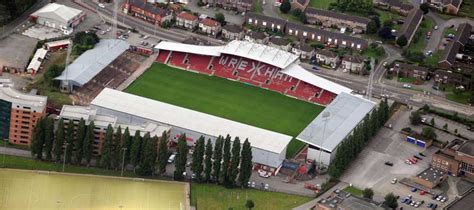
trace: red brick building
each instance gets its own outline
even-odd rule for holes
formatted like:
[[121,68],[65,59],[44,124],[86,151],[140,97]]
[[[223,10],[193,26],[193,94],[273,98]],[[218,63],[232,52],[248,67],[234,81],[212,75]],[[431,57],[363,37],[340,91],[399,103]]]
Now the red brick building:
[[158,7],[150,3],[145,0],[126,0],[122,6],[123,12],[130,15],[141,19],[151,23],[156,24],[161,26],[165,21],[171,21],[172,17],[172,12],[169,10],[164,8]]
[[474,142],[470,141],[464,141],[457,139],[454,140],[443,149],[437,152],[433,155],[432,162],[432,167],[445,171],[449,174],[456,176],[464,176],[470,180],[474,180]]

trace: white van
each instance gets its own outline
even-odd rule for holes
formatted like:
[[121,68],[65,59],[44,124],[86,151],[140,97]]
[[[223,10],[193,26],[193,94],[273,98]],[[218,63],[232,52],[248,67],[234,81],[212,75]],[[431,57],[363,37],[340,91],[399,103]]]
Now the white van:
[[170,162],[170,164],[174,162],[176,157],[176,153],[174,153],[169,157],[168,162],[169,164]]

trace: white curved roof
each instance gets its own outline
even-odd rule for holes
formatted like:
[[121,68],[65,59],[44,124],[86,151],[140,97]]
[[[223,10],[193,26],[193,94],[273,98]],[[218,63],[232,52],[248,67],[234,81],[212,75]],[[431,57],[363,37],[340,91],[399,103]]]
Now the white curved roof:
[[294,63],[293,63],[288,66],[288,67],[281,71],[285,74],[298,79],[306,82],[315,86],[320,87],[326,90],[336,94],[339,94],[343,92],[346,93],[351,93],[352,91],[353,90],[346,87],[326,79],[318,76],[308,71],[299,65]]
[[290,64],[295,62],[298,58],[298,56],[292,53],[285,51],[266,45],[245,41],[234,40],[229,43],[225,45],[221,53],[229,54],[247,58],[250,59],[266,63],[282,69],[286,68]]

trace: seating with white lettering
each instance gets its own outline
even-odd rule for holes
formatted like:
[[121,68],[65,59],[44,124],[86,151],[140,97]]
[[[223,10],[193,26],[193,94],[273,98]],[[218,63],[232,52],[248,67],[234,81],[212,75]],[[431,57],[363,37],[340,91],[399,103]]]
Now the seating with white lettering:
[[263,87],[282,93],[284,93],[288,90],[295,89],[298,82],[298,79],[292,77],[283,73],[284,72],[279,71],[275,73],[270,82],[270,84],[264,84]]
[[269,83],[271,78],[275,73],[276,72],[280,70],[278,67],[275,67],[267,64],[261,63],[260,64],[257,68],[255,73],[253,75],[252,80],[259,83],[264,84]]
[[255,72],[259,63],[258,61],[248,59],[244,58],[241,58],[236,66],[236,67],[234,70],[234,75],[236,71],[237,72],[237,77],[238,75],[239,79],[247,80],[250,80]]
[[240,59],[238,57],[230,55],[223,54],[219,57],[215,57],[212,63],[212,70],[214,70],[214,75],[220,77],[236,80],[238,78],[236,74],[233,73],[233,71],[236,67]]

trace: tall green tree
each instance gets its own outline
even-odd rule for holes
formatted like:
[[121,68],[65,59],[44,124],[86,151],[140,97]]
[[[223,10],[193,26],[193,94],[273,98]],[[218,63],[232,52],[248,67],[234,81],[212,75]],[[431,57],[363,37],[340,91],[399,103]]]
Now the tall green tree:
[[59,121],[55,136],[55,140],[54,145],[55,143],[54,149],[54,153],[56,162],[60,162],[61,158],[61,155],[65,139],[64,126],[64,122],[62,118]]
[[111,165],[113,169],[117,169],[122,166],[121,165],[122,157],[123,153],[122,146],[122,130],[120,126],[119,126],[113,136],[113,140],[111,156]]
[[31,150],[32,156],[36,156],[37,159],[41,160],[43,157],[44,142],[45,136],[44,129],[45,125],[44,124],[45,118],[39,118],[33,130],[32,136],[32,140],[31,146],[32,144]]
[[387,194],[384,198],[384,204],[388,207],[394,209],[398,207],[398,204],[397,199],[393,193],[391,193]]
[[111,125],[109,124],[106,130],[106,132],[103,144],[102,145],[101,155],[100,160],[100,167],[107,169],[109,169],[111,165],[111,156],[113,140],[113,129]]
[[236,179],[239,171],[239,167],[241,156],[240,157],[241,150],[240,139],[237,137],[235,137],[235,138],[232,145],[232,153],[231,162],[230,162],[228,175],[229,177],[228,187],[232,187],[235,186]]
[[240,170],[238,180],[238,184],[242,187],[247,186],[247,184],[250,179],[250,178],[252,171],[252,156],[251,145],[247,138],[243,144],[241,154],[240,166]]
[[75,126],[73,121],[71,119],[68,123],[67,131],[66,136],[66,151],[65,162],[67,163],[71,163],[73,158],[73,153],[75,145],[74,144],[74,136],[75,138],[74,129]]
[[131,138],[129,129],[128,126],[125,130],[122,138],[123,142],[123,147],[125,147],[126,148],[125,153],[125,163],[123,164],[127,165],[129,163],[130,159],[130,155],[132,142],[132,138]]
[[289,12],[291,9],[291,4],[289,0],[283,0],[282,4],[280,6],[280,11],[285,14]]
[[422,118],[420,113],[418,112],[420,111],[414,111],[416,112],[412,112],[409,118],[411,124],[414,125],[419,125],[421,122]]
[[219,183],[224,185],[224,186],[228,187],[229,181],[229,169],[231,158],[231,153],[230,149],[231,145],[231,139],[230,135],[227,135],[224,141],[223,152],[223,160],[220,178],[220,182]]
[[203,181],[202,180],[203,165],[204,151],[205,143],[205,139],[202,135],[196,142],[195,148],[194,152],[192,156],[192,170],[196,177],[196,180],[199,182]]
[[247,200],[245,204],[245,207],[249,210],[250,210],[255,207],[255,205],[253,201],[251,200]]
[[133,166],[135,172],[135,169],[138,165],[139,164],[141,155],[142,139],[140,135],[140,131],[138,130],[137,130],[133,138],[131,150],[130,155],[130,161]]
[[432,140],[436,139],[437,135],[434,130],[433,128],[429,127],[424,127],[422,130],[422,135],[427,138],[430,139],[434,139]]
[[94,138],[94,131],[95,125],[93,121],[91,121],[87,127],[86,135],[85,136],[83,142],[83,158],[87,166],[89,166],[92,157]]
[[46,118],[45,122],[45,126],[44,143],[44,151],[47,160],[52,160],[52,152],[54,140],[54,120],[51,118]]
[[225,17],[223,13],[219,12],[218,11],[215,15],[215,20],[222,24],[223,26],[225,23]]
[[186,164],[188,151],[186,139],[186,136],[187,135],[183,134],[179,137],[178,141],[177,150],[176,162],[175,166],[174,179],[177,180],[181,180],[184,178],[183,175],[184,171],[185,173],[185,168]]
[[78,128],[76,134],[76,141],[75,145],[76,145],[75,157],[75,161],[77,164],[81,164],[83,159],[84,151],[83,149],[84,141],[86,134],[86,128],[85,121],[82,117],[79,122]]
[[372,199],[374,194],[373,190],[370,188],[365,188],[363,191],[363,197],[365,198]]
[[404,36],[406,35],[401,35],[396,41],[397,45],[401,47],[401,48],[405,47],[408,43],[408,41],[406,37]]
[[168,134],[165,130],[160,138],[158,149],[158,155],[157,162],[159,174],[163,174],[167,171],[166,170],[167,161],[169,157],[168,143],[167,145],[168,139]]
[[223,137],[221,136],[219,136],[216,140],[214,147],[214,153],[213,160],[214,158],[213,168],[212,179],[216,182],[218,182],[221,168],[222,155]]
[[212,144],[210,139],[208,139],[205,149],[205,158],[204,163],[205,167],[204,174],[204,180],[205,182],[209,182],[211,180],[212,166],[212,152],[213,152],[212,148]]
[[157,138],[155,137],[150,137],[150,133],[148,132],[144,135],[143,141],[142,154],[143,154],[139,165],[137,169],[137,174],[143,176],[147,176],[154,175],[155,167],[155,163],[157,155]]

